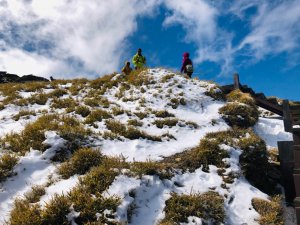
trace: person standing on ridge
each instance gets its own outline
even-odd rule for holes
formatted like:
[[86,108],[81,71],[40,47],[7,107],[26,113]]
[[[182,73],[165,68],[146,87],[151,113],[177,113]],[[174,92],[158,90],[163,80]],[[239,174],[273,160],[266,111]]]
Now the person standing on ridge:
[[141,68],[145,66],[146,64],[146,58],[142,55],[142,51],[141,48],[139,48],[136,54],[133,56],[132,61],[136,70]]
[[126,64],[125,65],[122,69],[122,73],[125,75],[129,75],[131,73],[132,69],[130,66],[130,62],[128,61],[124,63]]
[[193,71],[193,65],[192,61],[189,57],[189,53],[187,52],[186,51],[183,55],[183,57],[181,69],[181,73],[185,73],[186,74],[191,78]]

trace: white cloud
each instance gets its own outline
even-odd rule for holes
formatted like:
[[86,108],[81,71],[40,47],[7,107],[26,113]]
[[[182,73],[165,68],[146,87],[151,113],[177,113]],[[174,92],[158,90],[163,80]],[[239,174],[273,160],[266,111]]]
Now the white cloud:
[[[139,16],[151,15],[156,6],[159,4],[159,0],[115,0],[105,1],[89,0],[85,1],[79,0],[53,0],[49,1],[33,0],[30,1],[11,0],[7,1],[1,1],[0,8],[0,30],[3,35],[3,39],[6,43],[5,48],[1,53],[0,58],[0,69],[5,69],[9,71],[16,71],[16,64],[19,68],[39,64],[39,59],[43,59],[43,63],[45,63],[45,69],[43,70],[36,66],[32,66],[32,73],[40,75],[41,71],[46,74],[55,73],[60,74],[63,70],[66,76],[71,76],[78,75],[86,72],[90,74],[100,73],[101,74],[114,71],[120,63],[122,57],[128,49],[128,44],[125,40],[137,29],[136,18]],[[30,59],[24,63],[24,57],[26,54]],[[18,49],[18,54],[11,58],[16,49]],[[11,61],[15,63],[7,63]]]
[[238,50],[244,50],[244,47],[248,49],[250,54],[255,57],[255,60],[260,60],[268,55],[272,55],[279,54],[285,52],[292,54],[299,50],[300,44],[299,39],[300,41],[300,5],[298,0],[293,1],[289,1],[281,2],[278,5],[264,4],[259,8],[259,12],[255,18],[253,18],[251,26],[252,26],[252,30],[243,40],[238,47]]
[[[131,46],[127,39],[138,29],[136,20],[140,17],[155,15],[156,11],[162,4],[167,11],[163,25],[166,28],[173,25],[183,26],[185,42],[192,43],[196,46],[194,60],[197,65],[207,61],[216,62],[221,68],[220,75],[229,75],[240,66],[250,62],[255,63],[271,55],[286,53],[292,58],[299,58],[298,52],[300,44],[300,7],[299,0],[236,0],[228,2],[227,0],[119,0],[47,0],[0,0],[0,70],[6,70],[12,73],[30,73],[49,76],[57,74],[58,76],[71,77],[85,74],[91,77],[114,71],[121,65]],[[244,36],[240,38],[240,31],[221,23],[225,16],[228,21],[234,20],[244,24],[249,31],[241,32]],[[240,55],[246,56],[247,60],[236,62]],[[233,41],[237,35],[240,39],[239,43]],[[247,13],[249,9],[254,9],[251,15]],[[289,65],[295,65],[295,60]],[[158,54],[153,50],[153,55]]]

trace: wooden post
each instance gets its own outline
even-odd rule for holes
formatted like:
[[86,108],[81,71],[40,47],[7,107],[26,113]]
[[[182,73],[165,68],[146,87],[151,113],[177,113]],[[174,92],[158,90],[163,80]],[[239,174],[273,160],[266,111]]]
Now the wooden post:
[[292,120],[290,112],[289,103],[289,101],[285,99],[284,101],[283,99],[283,111],[284,127],[286,132],[292,132]]
[[239,75],[240,74],[236,73],[234,75],[234,89],[240,89],[240,86]]
[[277,141],[279,153],[280,168],[282,176],[282,181],[285,192],[285,199],[286,203],[291,204],[293,204],[294,198],[295,200],[296,194],[294,180],[293,174],[294,164],[294,163],[294,162],[293,141]]

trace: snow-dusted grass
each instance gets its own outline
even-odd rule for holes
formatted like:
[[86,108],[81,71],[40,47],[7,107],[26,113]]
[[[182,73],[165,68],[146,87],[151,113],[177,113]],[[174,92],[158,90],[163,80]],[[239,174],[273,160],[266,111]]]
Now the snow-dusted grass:
[[[265,143],[250,130],[236,130],[229,127],[218,110],[225,105],[225,96],[215,84],[195,79],[190,79],[164,69],[144,69],[140,71],[135,71],[128,77],[117,74],[113,74],[91,81],[84,79],[67,81],[62,80],[46,83],[24,86],[0,85],[0,102],[3,106],[0,110],[0,135],[3,150],[9,153],[13,152],[22,153],[17,164],[9,171],[16,176],[9,177],[1,184],[0,197],[0,224],[7,220],[11,224],[21,224],[25,219],[28,224],[38,224],[42,219],[54,224],[75,222],[79,224],[96,221],[107,222],[114,224],[118,222],[149,225],[170,222],[170,211],[179,209],[181,199],[190,199],[211,193],[220,200],[217,210],[223,215],[215,219],[214,206],[200,210],[201,206],[196,204],[195,209],[198,213],[186,213],[178,219],[186,224],[200,224],[218,219],[228,224],[257,224],[262,212],[253,208],[252,199],[258,198],[268,202],[268,195],[255,188],[253,184],[262,189],[246,174],[254,175],[253,168],[259,170],[259,166],[255,167],[256,160],[250,160],[258,154],[265,154],[263,160],[268,159]],[[268,148],[276,147],[276,140],[288,140],[292,137],[283,131],[282,120],[260,119],[253,129],[266,143]],[[250,105],[251,100],[239,93],[227,98],[231,101]],[[59,171],[64,167],[70,169],[66,176],[60,176]],[[90,149],[93,154],[80,154],[80,148]],[[262,179],[264,173],[255,176]],[[234,119],[240,119],[238,112]],[[249,150],[253,144],[255,151]],[[179,199],[173,204],[168,204],[174,200]],[[30,201],[38,202],[31,205]]]

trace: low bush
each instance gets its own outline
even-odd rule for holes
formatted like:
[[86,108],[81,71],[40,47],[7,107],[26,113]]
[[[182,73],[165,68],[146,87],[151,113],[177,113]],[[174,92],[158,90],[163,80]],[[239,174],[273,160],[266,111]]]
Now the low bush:
[[177,121],[179,120],[175,118],[169,119],[170,118],[167,118],[163,119],[159,119],[154,121],[153,124],[157,126],[159,128],[163,128],[165,126],[171,127],[176,126],[179,121]]
[[[219,145],[223,142],[221,142],[216,139],[210,139],[206,136],[201,140],[199,145],[193,148],[177,154],[165,158],[162,162],[164,162],[171,167],[176,168],[180,168],[180,169],[193,171],[201,167],[203,171],[208,172],[209,170],[209,165],[214,165],[218,167],[223,167],[226,165],[223,161],[224,158],[228,158],[229,156],[228,152],[220,148]],[[217,133],[214,134],[217,135]]]
[[118,121],[114,120],[106,120],[105,122],[107,129],[108,129],[112,132],[122,136],[131,140],[142,138],[147,139],[154,141],[161,141],[161,139],[160,137],[152,136],[144,132],[143,132],[136,128],[132,126],[127,126]]
[[116,197],[112,197],[106,198],[103,197],[99,194],[93,195],[85,188],[79,186],[71,191],[68,198],[72,204],[74,211],[81,213],[73,220],[78,224],[100,224],[117,225],[117,222],[115,220],[115,216],[117,207],[120,203],[120,199]]
[[99,150],[94,150],[90,148],[81,148],[74,153],[70,159],[70,160],[62,164],[58,167],[58,171],[61,176],[66,179],[76,174],[80,175],[84,174],[93,167],[96,166],[100,165],[103,159],[103,156]]
[[276,187],[276,182],[270,178],[269,178],[268,174],[271,169],[271,166],[268,161],[268,154],[265,142],[259,137],[253,133],[252,133],[246,137],[241,138],[238,143],[238,147],[242,150],[239,160],[243,173],[250,183],[265,193],[272,194],[276,193],[275,185]]
[[77,106],[75,110],[75,113],[81,115],[82,117],[86,117],[91,113],[90,109],[86,106]]
[[215,100],[224,101],[225,99],[225,95],[220,88],[216,85],[212,87],[207,91],[206,90],[205,95],[209,96]]
[[86,117],[85,122],[85,123],[89,124],[93,124],[95,122],[100,122],[104,119],[108,119],[113,117],[111,115],[108,111],[100,109],[98,109],[93,111]]
[[45,186],[43,185],[34,185],[36,186],[32,186],[30,191],[24,194],[25,199],[30,203],[35,203],[39,201],[41,196],[45,195],[46,191],[45,190]]
[[256,107],[252,107],[248,105],[239,103],[228,103],[219,109],[219,113],[221,114],[223,119],[231,126],[237,126],[246,128],[252,126],[258,121],[259,113],[259,112]]
[[272,197],[270,201],[264,200],[265,199],[253,198],[252,201],[252,205],[255,210],[260,214],[260,218],[258,220],[259,224],[266,225],[282,225],[284,224],[283,215],[283,210],[281,206],[281,201],[280,196],[274,196],[276,197]]
[[210,221],[211,224],[220,224],[224,223],[225,218],[224,201],[223,197],[219,195],[219,194],[215,192],[210,191],[202,194],[184,195],[186,194],[180,195],[174,193],[170,196],[172,197],[166,201],[166,206],[164,210],[165,212],[165,217],[160,224],[179,224],[188,222],[188,217],[193,216],[200,218],[207,222]]
[[72,204],[72,203],[68,197],[64,195],[56,195],[48,202],[47,202],[42,212],[41,211],[42,220],[45,221],[45,224],[53,225],[56,224],[71,224],[68,220],[67,216],[70,212],[70,208]]
[[54,90],[48,94],[49,99],[50,98],[54,98],[54,97],[58,98],[64,95],[68,94],[67,90],[61,89],[56,89]]
[[146,67],[136,70],[134,70],[127,76],[125,78],[129,84],[131,84],[137,86],[147,85],[153,83],[154,83],[154,81],[152,77],[147,74],[148,73],[148,69]]
[[135,162],[131,164],[130,168],[130,172],[134,174],[134,175],[138,175],[140,178],[144,175],[156,175],[161,179],[171,179],[174,175],[169,167],[168,169],[165,164],[160,162],[148,161],[145,162]]
[[80,178],[80,184],[87,189],[90,193],[95,194],[100,193],[100,194],[104,191],[111,185],[115,178],[118,174],[119,173],[104,165],[100,165],[100,166],[95,167],[88,172],[83,178]]
[[143,122],[135,119],[131,119],[127,121],[127,124],[131,126],[140,126],[138,127],[143,126]]
[[26,100],[31,104],[45,105],[47,103],[48,99],[48,95],[43,93],[41,93],[33,95]]
[[13,169],[16,164],[17,164],[18,160],[19,159],[15,156],[11,154],[7,153],[6,153],[1,156],[0,157],[0,182],[4,181],[6,178],[12,175],[13,175]]
[[42,225],[44,224],[41,216],[41,210],[39,206],[39,205],[34,204],[30,204],[28,201],[20,199],[16,199],[14,203],[13,209],[11,210],[10,214],[10,218],[8,222],[9,225]]
[[153,112],[155,116],[160,118],[171,117],[175,117],[175,115],[171,113],[169,113],[169,112],[165,110],[160,110],[162,111],[155,111]]
[[1,104],[0,102],[0,111],[4,109],[5,109],[5,108],[4,104]]
[[[63,98],[65,99],[57,98],[53,98],[51,106],[53,108],[57,108],[61,109],[64,108],[68,108],[70,112],[71,111],[74,111],[76,106],[79,104],[72,98],[70,97],[68,98]],[[70,110],[71,109],[73,110]]]
[[29,116],[31,115],[36,116],[36,115],[35,111],[24,110],[20,110],[19,113],[14,116],[13,117],[14,120],[17,121],[22,117],[25,116]]

